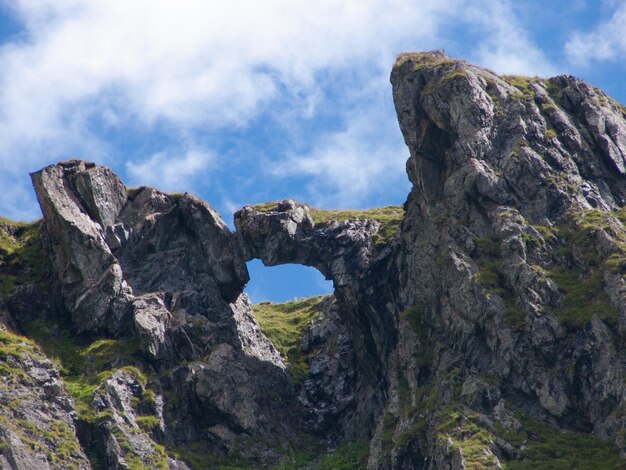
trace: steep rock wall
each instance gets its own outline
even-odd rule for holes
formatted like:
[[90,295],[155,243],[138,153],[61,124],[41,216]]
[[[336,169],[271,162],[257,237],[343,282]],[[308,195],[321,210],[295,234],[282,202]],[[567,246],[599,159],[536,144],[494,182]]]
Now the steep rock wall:
[[[400,283],[397,305],[401,333],[389,376],[400,375],[400,383],[391,385],[388,423],[395,421],[394,444],[408,444],[406,429],[423,430],[416,440],[426,466],[442,469],[447,459],[455,469],[471,463],[492,466],[521,455],[519,447],[499,444],[498,429],[516,427],[504,417],[519,413],[566,428],[612,439],[624,451],[623,431],[624,371],[624,242],[626,235],[620,212],[626,197],[623,164],[626,155],[624,110],[601,92],[572,77],[557,77],[549,80],[499,76],[437,52],[400,55],[391,75],[394,99],[402,132],[411,155],[406,167],[413,187],[405,206],[406,215],[393,256]],[[373,451],[370,467],[407,468],[402,450],[388,457]],[[480,453],[462,456],[464,444],[482,447]],[[481,427],[493,441],[471,442]],[[408,387],[409,411],[396,395]],[[437,394],[426,407],[418,401],[427,393]],[[449,426],[451,412],[466,417]],[[414,334],[407,334],[405,327],[413,323]]]
[[[153,468],[164,465],[169,459],[161,444],[174,448],[200,441],[208,453],[277,460],[278,450],[299,438],[294,426],[301,412],[279,353],[261,332],[242,288],[249,278],[238,243],[218,215],[206,202],[187,194],[168,195],[148,187],[128,190],[111,170],[88,162],[70,161],[53,165],[31,175],[44,215],[42,226],[43,242],[50,256],[54,280],[50,295],[60,294],[61,303],[55,319],[68,318],[80,342],[96,341],[83,353],[89,358],[100,338],[122,338],[126,354],[98,359],[106,373],[93,378],[95,388],[81,419],[82,439],[107,468],[122,468],[131,462]],[[170,465],[185,465],[171,460]]]

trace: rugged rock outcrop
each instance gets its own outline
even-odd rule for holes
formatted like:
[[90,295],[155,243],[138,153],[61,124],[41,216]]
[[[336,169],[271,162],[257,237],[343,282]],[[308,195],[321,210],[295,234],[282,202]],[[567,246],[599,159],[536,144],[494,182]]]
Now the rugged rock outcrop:
[[[44,215],[42,226],[0,227],[11,243],[0,251],[1,322],[38,340],[46,352],[60,360],[59,370],[31,342],[7,332],[0,340],[0,369],[5,386],[0,388],[0,466],[23,468],[193,468],[197,461],[257,468],[282,463],[313,469],[322,459],[297,452],[351,448],[360,467],[375,469],[515,468],[520,464],[623,468],[626,455],[626,225],[626,124],[624,107],[584,82],[565,75],[549,79],[499,76],[438,52],[400,55],[390,76],[399,123],[410,153],[406,168],[413,187],[404,206],[404,217],[396,235],[377,217],[316,218],[320,212],[292,200],[246,207],[236,213],[234,235],[209,205],[190,194],[166,194],[151,188],[128,189],[108,168],[81,161],[61,162],[31,175]],[[257,257],[267,265],[298,263],[314,267],[334,283],[335,294],[323,301],[289,354],[282,357],[260,328],[243,289],[249,277],[244,262]],[[41,249],[33,244],[40,234],[50,262],[41,261]],[[35,419],[39,434],[23,422]]]
[[[310,215],[308,206],[291,200],[286,200],[260,209],[248,206],[235,213],[235,225],[246,259],[260,258],[266,265],[297,263],[315,267],[334,283],[337,310],[350,331],[350,341],[354,343],[356,386],[359,393],[352,402],[353,409],[349,409],[350,419],[338,418],[342,425],[341,434],[346,437],[366,439],[384,400],[385,377],[383,364],[394,341],[393,320],[388,315],[379,313],[386,311],[378,287],[385,288],[386,275],[376,278],[373,284],[369,280],[390,253],[389,249],[377,247],[373,240],[380,227],[379,221],[363,219],[338,221],[316,226]],[[368,396],[363,401],[360,396]]]
[[[380,419],[370,446],[369,468],[462,468],[468,465],[501,466],[501,462],[523,457],[523,451],[505,439],[520,423],[512,418],[516,413],[566,429],[613,439],[618,448],[623,448],[624,352],[624,243],[626,236],[620,211],[625,202],[626,179],[623,174],[625,124],[623,109],[603,93],[572,77],[557,77],[549,80],[503,77],[435,52],[399,56],[391,77],[400,126],[411,154],[407,167],[413,189],[405,205],[406,215],[399,234],[385,250],[375,251],[370,240],[376,227],[359,235],[346,229],[356,222],[337,223],[338,232],[313,226],[306,207],[289,201],[262,210],[246,207],[236,215],[237,230],[249,257],[259,257],[267,264],[297,262],[314,266],[334,281],[339,310],[354,336],[360,367],[359,401],[369,401],[369,410],[378,410]],[[367,423],[363,413],[354,422]]]
[[73,409],[72,402],[62,382],[57,368],[31,341],[13,334],[4,329],[0,329],[0,417],[0,442],[1,446],[0,465],[1,469],[30,470],[63,469],[88,469],[90,465],[78,441],[72,413]]
[[[567,428],[612,438],[623,452],[624,348],[624,243],[626,235],[619,211],[626,201],[626,181],[621,167],[626,156],[624,110],[598,90],[572,77],[561,76],[549,80],[499,76],[435,52],[400,56],[390,77],[400,126],[411,155],[407,167],[413,189],[405,206],[406,215],[393,258],[401,282],[397,304],[401,322],[416,321],[431,354],[426,365],[411,356],[420,347],[417,339],[401,335],[396,353],[397,371],[418,370],[418,376],[403,374],[413,396],[432,386],[440,390],[439,407],[460,408],[464,417],[496,437],[503,410],[513,410]],[[420,442],[429,465],[441,468],[440,455],[451,455],[439,413],[439,433],[427,426],[434,435]],[[476,459],[483,464],[509,458],[511,450],[493,440]],[[393,398],[388,410],[397,420],[394,440],[409,424],[420,427],[428,412],[417,421],[394,409]],[[453,449],[462,449],[472,432],[453,436]],[[441,389],[457,382],[459,390],[448,397]],[[385,458],[369,459],[372,467],[382,466]],[[393,468],[401,450],[386,464]]]
[[[88,406],[97,416],[83,420],[83,440],[97,453],[106,468],[125,468],[131,461],[154,469],[168,461],[161,443],[179,447],[195,441],[209,441],[207,452],[234,453],[255,459],[260,454],[277,459],[276,449],[299,439],[293,425],[300,411],[283,362],[273,345],[261,332],[253,316],[249,300],[242,290],[249,277],[237,241],[214,210],[201,200],[188,194],[167,195],[151,188],[127,189],[109,169],[87,162],[71,161],[51,166],[31,175],[44,214],[42,234],[51,259],[62,304],[61,318],[68,311],[74,331],[88,341],[101,336],[125,339],[129,345],[136,341],[138,352],[128,351],[131,357],[110,364],[112,376],[97,383]],[[180,405],[162,408],[167,396],[179,401]],[[266,439],[251,446],[251,439]],[[143,403],[147,392],[150,404]]]

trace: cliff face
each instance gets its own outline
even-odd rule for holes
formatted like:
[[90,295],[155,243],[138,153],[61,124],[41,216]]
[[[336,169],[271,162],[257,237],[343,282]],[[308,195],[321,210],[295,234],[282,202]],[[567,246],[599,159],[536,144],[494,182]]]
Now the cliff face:
[[[7,326],[0,364],[5,385],[0,391],[1,466],[19,468],[216,468],[225,463],[241,467],[325,468],[347,463],[356,467],[399,469],[526,468],[549,461],[558,466],[623,468],[626,454],[626,351],[623,346],[626,333],[626,124],[624,108],[591,86],[572,77],[538,78],[502,77],[437,52],[400,55],[390,76],[399,123],[411,155],[406,168],[413,187],[404,208],[356,213],[322,212],[292,201],[245,207],[235,214],[236,233],[231,233],[211,206],[188,194],[166,194],[151,188],[128,189],[109,169],[79,160],[53,165],[31,175],[44,216],[41,226],[1,225],[2,320]],[[334,296],[302,306],[312,317],[285,350],[269,329],[262,332],[243,288],[249,277],[244,262],[255,257],[269,265],[297,263],[315,267],[335,284]],[[39,434],[24,423],[37,412]],[[20,389],[33,391],[28,401],[15,398]],[[41,349],[11,332],[22,333],[40,343]],[[338,448],[321,458],[306,453]],[[298,310],[292,307],[273,307],[286,314]]]
[[[431,351],[431,363],[423,381],[407,381],[413,395],[433,385],[439,389],[439,404],[465,417],[453,427],[459,430],[468,420],[493,438],[494,444],[483,444],[483,455],[464,458],[487,462],[526,456],[519,446],[497,444],[509,431],[516,430],[522,416],[551,423],[568,430],[586,432],[610,439],[623,451],[624,349],[624,243],[623,206],[625,201],[624,159],[626,155],[626,125],[623,109],[600,91],[572,77],[557,77],[549,80],[503,77],[436,53],[399,56],[391,77],[400,126],[411,155],[406,168],[413,184],[394,258],[400,284],[400,317],[423,325],[421,331]],[[474,433],[451,435],[452,444],[433,438],[425,445],[432,459],[462,451]],[[401,335],[396,352],[400,371],[423,369],[411,358],[412,340]],[[396,414],[400,425],[420,425],[420,421]],[[451,396],[441,399],[441,386],[451,388]],[[433,417],[441,425],[444,412]]]

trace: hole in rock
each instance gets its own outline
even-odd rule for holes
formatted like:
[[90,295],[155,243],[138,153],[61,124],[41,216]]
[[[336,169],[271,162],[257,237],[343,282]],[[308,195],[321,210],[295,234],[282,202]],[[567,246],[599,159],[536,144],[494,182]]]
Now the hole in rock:
[[332,281],[328,281],[317,269],[301,265],[291,264],[267,267],[259,260],[255,259],[247,263],[250,279],[245,289],[254,304],[264,301],[279,302],[285,302],[307,297],[329,294],[333,292],[333,286]]

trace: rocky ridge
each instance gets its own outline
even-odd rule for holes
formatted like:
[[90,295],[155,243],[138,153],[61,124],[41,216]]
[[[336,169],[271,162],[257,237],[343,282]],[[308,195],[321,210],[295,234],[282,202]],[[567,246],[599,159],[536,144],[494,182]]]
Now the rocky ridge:
[[[625,371],[626,287],[626,124],[624,108],[595,88],[573,77],[538,78],[504,77],[436,52],[399,55],[390,77],[401,130],[410,153],[406,171],[413,186],[397,224],[372,213],[319,218],[319,212],[293,200],[243,208],[236,213],[234,234],[207,203],[189,194],[167,194],[151,188],[128,188],[107,168],[87,162],[68,160],[31,175],[45,218],[33,226],[0,223],[2,319],[9,329],[35,339],[43,349],[6,329],[0,356],[4,388],[0,387],[0,466],[15,468],[228,468],[329,468],[346,455],[352,468],[397,469],[529,468],[550,462],[558,468],[623,468],[626,455]],[[269,329],[262,331],[243,289],[249,277],[244,262],[257,257],[267,265],[297,263],[314,267],[334,283],[334,297],[309,305],[310,322],[292,338],[287,355]],[[265,308],[287,314],[298,309],[270,305]],[[25,423],[38,418],[38,434]],[[306,453],[332,451],[320,458]]]

